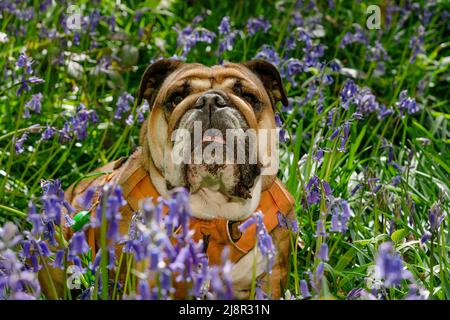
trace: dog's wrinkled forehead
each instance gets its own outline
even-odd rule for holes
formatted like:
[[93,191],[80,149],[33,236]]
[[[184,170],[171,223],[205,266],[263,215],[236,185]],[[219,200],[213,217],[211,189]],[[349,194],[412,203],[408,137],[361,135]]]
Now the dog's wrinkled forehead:
[[242,87],[255,92],[263,99],[270,99],[265,90],[262,82],[258,77],[243,65],[230,63],[226,64],[209,67],[199,64],[185,64],[170,74],[164,81],[156,98],[159,99],[169,96],[172,92],[187,90],[189,94],[193,94],[214,89],[219,89],[225,92],[232,90],[238,86]]
[[248,90],[257,95],[260,99],[267,100],[274,108],[277,101],[281,101],[285,106],[288,103],[285,91],[279,74],[276,68],[268,62],[260,60],[255,60],[240,64],[230,63],[209,67],[196,63],[191,63],[187,64],[173,59],[163,59],[149,66],[143,75],[138,94],[138,101],[139,103],[146,98],[152,107],[156,100],[164,99],[174,91],[184,90],[184,95],[205,91],[212,89],[230,90],[239,86]]

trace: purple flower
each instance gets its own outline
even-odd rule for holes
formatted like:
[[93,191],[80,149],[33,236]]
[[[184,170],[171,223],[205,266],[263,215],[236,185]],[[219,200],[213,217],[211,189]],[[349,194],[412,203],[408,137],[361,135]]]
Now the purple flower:
[[384,280],[384,285],[389,288],[397,285],[406,277],[406,273],[403,269],[403,262],[401,256],[397,254],[394,250],[391,242],[385,242],[380,245],[378,249],[378,255],[376,259],[376,274],[377,278]]
[[92,200],[95,194],[96,189],[92,187],[89,187],[83,197],[78,200],[78,202],[82,207],[83,209],[87,209],[86,210],[91,208]]
[[315,157],[314,155],[314,160],[317,161],[323,160],[322,159],[324,155],[324,149],[319,148],[316,152]]
[[279,226],[288,230],[295,233],[299,231],[298,227],[298,223],[296,218],[289,219],[289,218],[280,212],[278,212],[277,215]]
[[346,110],[348,110],[349,104],[355,97],[355,96],[359,89],[357,85],[355,84],[353,80],[347,80],[344,84],[340,94],[341,102],[341,106]]
[[114,117],[116,119],[122,119],[122,114],[130,111],[131,107],[132,106],[129,105],[134,103],[134,97],[130,94],[128,92],[124,92],[121,96],[119,96],[117,103],[117,108]]
[[319,187],[319,179],[317,176],[313,176],[308,182],[307,187],[306,185],[307,193],[306,199],[308,204],[309,205],[318,204],[320,200],[320,195],[318,187]]
[[425,54],[424,43],[425,29],[421,24],[418,28],[416,35],[415,35],[410,39],[409,46],[412,50],[411,58],[410,59],[410,63],[414,63],[416,58],[418,54]]
[[18,155],[19,154],[23,153],[24,149],[23,146],[24,142],[28,139],[28,134],[26,131],[22,136],[22,137],[16,140],[15,143],[15,151]]
[[431,230],[432,231],[434,232],[438,230],[445,217],[444,212],[439,202],[434,204],[433,205],[429,210],[428,213],[429,218],[429,222]]
[[332,215],[330,232],[340,232],[341,230],[340,223],[339,212],[337,207],[334,207],[333,213]]
[[341,199],[340,204],[342,210],[341,223],[341,231],[344,235],[346,233],[348,229],[347,225],[350,218],[351,212],[351,210],[349,206],[347,201]]
[[363,188],[363,184],[359,183],[351,190],[350,195],[353,196],[362,186]]
[[420,241],[422,245],[428,241],[430,238],[431,240],[432,235],[429,231],[425,231]]
[[193,23],[180,30],[176,27],[174,28],[178,34],[177,45],[182,48],[182,53],[180,59],[185,60],[189,52],[194,48],[197,43],[202,42],[210,44],[215,40],[216,34],[204,28],[196,27],[192,27],[198,23],[194,19]]
[[138,285],[139,289],[139,295],[138,300],[152,300],[152,295],[150,289],[150,285],[149,287],[148,281],[144,280],[140,280]]
[[391,181],[391,185],[393,186],[397,186],[401,181],[401,176],[399,175],[395,176]]
[[291,58],[287,60],[287,61],[284,68],[280,71],[282,71],[282,75],[290,82],[293,88],[297,88],[297,83],[294,79],[294,76],[304,71],[304,67],[302,62],[300,60],[293,58]]
[[126,124],[130,126],[132,126],[134,123],[134,118],[132,114],[130,113],[128,117],[125,121]]
[[328,234],[326,233],[324,221],[322,219],[318,219],[317,222],[316,232],[314,236],[316,237],[323,236],[328,236]]
[[379,112],[380,108],[380,104],[376,101],[376,97],[369,88],[364,88],[359,91],[355,97],[355,101],[354,101],[357,106],[357,111],[363,115],[368,114],[374,112]]
[[327,261],[329,260],[328,253],[328,245],[326,243],[322,243],[318,254],[318,258],[322,261]]
[[81,231],[73,234],[72,238],[69,244],[69,252],[70,256],[75,256],[79,254],[85,254],[89,252],[89,246],[86,241],[85,235],[83,231]]
[[262,18],[250,18],[247,22],[247,26],[248,33],[250,36],[255,34],[260,31],[266,32],[270,29],[271,25],[268,21]]
[[332,71],[334,72],[338,72],[341,68],[339,64],[336,60],[332,60],[334,61],[331,61],[329,65]]
[[65,250],[63,249],[56,251],[55,258],[53,263],[53,267],[55,268],[59,268],[62,270],[64,270],[63,263],[65,261],[63,261],[65,253]]
[[350,124],[348,121],[344,123],[343,128],[343,135],[341,138],[340,146],[338,150],[342,152],[345,152],[345,145],[348,139],[350,130]]
[[145,113],[147,113],[150,109],[149,105],[147,100],[144,100],[144,103],[140,106],[137,109],[137,119],[138,123],[140,123],[144,122],[145,118]]
[[56,131],[57,130],[47,124],[46,127],[46,128],[42,134],[41,139],[45,141],[50,139],[55,135]]
[[400,111],[402,114],[405,110],[409,113],[407,114],[412,114],[418,112],[420,109],[419,105],[417,104],[415,99],[407,96],[407,90],[404,90],[400,92],[399,96],[399,100],[396,104],[397,107]]
[[311,295],[306,280],[301,280],[300,282],[300,286],[301,294],[304,299],[311,297]]
[[262,59],[267,61],[271,63],[276,66],[280,65],[281,60],[278,54],[275,50],[274,47],[267,45],[263,45],[262,49],[255,55],[255,59]]
[[230,17],[228,16],[224,16],[219,25],[218,30],[220,35],[225,35],[230,33],[231,32]]
[[122,218],[120,212],[120,208],[127,203],[123,197],[122,192],[120,186],[107,184],[102,187],[101,192],[99,204],[97,207],[96,213],[92,220],[93,226],[97,227],[101,226],[104,211],[106,219],[108,224],[107,233],[107,238],[115,242],[119,240],[118,221]]
[[269,234],[265,225],[263,221],[263,214],[261,211],[257,211],[252,217],[248,219],[243,223],[239,227],[240,231],[243,232],[252,224],[256,224],[256,228],[257,240],[258,249],[264,257],[267,257],[268,261],[266,272],[269,273],[271,272],[274,262],[275,254],[275,248],[273,243],[272,238]]
[[328,182],[324,180],[322,180],[322,187],[324,192],[327,197],[331,196],[332,194],[332,190]]
[[354,33],[350,32],[347,32],[341,40],[340,44],[339,45],[340,48],[343,48],[348,45],[354,43],[361,43],[367,45],[368,45],[368,40],[366,35],[360,25],[356,24],[354,24],[355,28],[356,29]]
[[24,116],[25,118],[29,118],[30,116],[30,110],[32,110],[34,112],[39,114],[41,110],[41,104],[43,96],[42,93],[39,93],[32,95],[30,100],[25,104]]

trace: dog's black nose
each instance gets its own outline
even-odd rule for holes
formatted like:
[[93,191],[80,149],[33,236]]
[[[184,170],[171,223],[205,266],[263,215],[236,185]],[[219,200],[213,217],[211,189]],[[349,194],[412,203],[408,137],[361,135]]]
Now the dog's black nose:
[[211,111],[215,108],[221,108],[226,106],[227,105],[225,99],[220,94],[211,92],[212,93],[206,93],[200,97],[198,99],[195,104],[195,108],[202,109],[210,110]]

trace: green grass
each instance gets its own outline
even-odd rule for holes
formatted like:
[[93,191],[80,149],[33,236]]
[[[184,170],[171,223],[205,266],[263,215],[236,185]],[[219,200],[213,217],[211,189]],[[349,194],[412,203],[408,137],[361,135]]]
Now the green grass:
[[[346,235],[331,233],[327,243],[330,249],[330,258],[325,267],[326,283],[320,295],[342,299],[353,288],[367,287],[379,243],[392,239],[407,268],[433,299],[449,299],[449,242],[448,224],[450,165],[449,103],[450,45],[448,22],[440,15],[450,8],[441,2],[431,8],[431,20],[425,28],[424,51],[410,64],[411,50],[408,45],[421,21],[416,11],[409,15],[394,13],[390,29],[385,26],[385,1],[379,3],[382,10],[382,23],[380,31],[365,29],[367,4],[338,0],[333,9],[324,1],[317,1],[317,13],[326,35],[313,41],[326,45],[325,55],[319,59],[325,63],[337,58],[345,68],[362,71],[366,76],[355,80],[359,87],[369,86],[379,102],[393,108],[401,90],[406,90],[423,108],[417,113],[399,118],[397,109],[394,115],[381,120],[375,114],[365,115],[363,120],[351,121],[354,105],[346,112],[339,104],[339,93],[348,76],[332,72],[334,83],[324,87],[324,112],[317,112],[317,94],[304,105],[294,104],[292,110],[280,113],[290,140],[281,144],[281,163],[279,175],[295,198],[302,246],[295,246],[289,286],[291,293],[299,294],[298,281],[304,278],[307,270],[314,270],[318,263],[315,254],[324,238],[314,236],[320,211],[328,211],[324,196],[320,204],[311,206],[304,205],[306,184],[314,174],[330,183],[335,198],[347,199],[353,212]],[[119,8],[114,7],[114,1],[104,1],[100,9],[103,16],[117,15],[116,34],[111,33],[106,22],[100,21],[96,34],[80,33],[80,45],[68,47],[64,42],[73,40],[69,33],[55,40],[40,36],[39,25],[63,31],[57,19],[65,7],[56,5],[24,22],[5,11],[0,22],[0,31],[8,34],[9,41],[0,45],[0,70],[13,70],[21,49],[25,48],[34,61],[33,66],[36,75],[46,82],[33,86],[30,92],[16,96],[17,87],[10,77],[0,83],[0,225],[10,219],[24,228],[28,201],[40,196],[40,180],[60,178],[65,188],[94,169],[114,159],[131,154],[138,144],[139,125],[127,126],[125,122],[113,119],[117,97],[125,91],[135,95],[142,73],[151,60],[159,56],[181,55],[174,27],[184,28],[197,15],[205,13],[201,26],[215,32],[223,16],[230,16],[233,29],[243,30],[233,47],[222,56],[225,60],[239,62],[252,59],[264,44],[272,45],[281,57],[285,54],[284,40],[291,33],[292,13],[299,12],[306,20],[315,13],[302,7],[296,10],[293,3],[287,2],[282,9],[275,9],[275,2],[175,1],[167,9],[156,9],[157,1],[128,1]],[[16,155],[13,138],[19,138],[32,124],[51,125],[60,128],[81,102],[98,113],[100,122],[89,126],[87,139],[61,144],[56,137],[48,142],[40,141],[40,134],[31,132],[24,146],[30,150]],[[367,48],[358,42],[340,49],[339,44],[346,31],[353,31],[352,23],[360,23],[373,46],[377,37],[388,54],[383,75],[377,77],[374,72],[376,65],[366,58]],[[220,63],[216,54],[218,39],[210,45],[199,43],[190,52],[186,61],[202,63],[209,66]],[[345,152],[338,151],[339,140],[328,140],[333,131],[326,123],[327,112],[336,106],[334,120],[337,126],[352,121]],[[439,230],[423,246],[418,242],[429,226],[428,210],[438,201],[446,216]],[[285,81],[288,97],[305,99],[308,84],[321,70],[309,70],[296,75],[297,88]],[[249,18],[262,16],[273,25],[268,32],[248,36],[244,26]],[[25,119],[21,116],[31,93],[43,93],[42,112]],[[101,57],[113,55],[121,58],[122,62],[112,61],[111,71],[92,74]],[[385,145],[392,146],[394,153],[393,161],[405,169],[397,186],[391,186],[391,179],[400,173],[387,163],[388,151]],[[386,299],[402,299],[407,291],[406,285],[386,291]],[[72,60],[83,71],[79,77],[66,64],[56,64],[61,53],[67,61]],[[316,151],[315,140],[326,153],[320,166],[313,158]],[[289,57],[301,59],[305,56],[300,41],[297,48],[288,52]],[[372,193],[367,181],[372,178],[380,178],[381,190]],[[149,8],[138,24],[132,19],[136,10],[145,7]],[[11,36],[11,28],[26,26],[26,35]],[[78,1],[85,14],[93,10],[92,2]],[[364,186],[353,195],[349,193],[358,182]],[[39,13],[39,2],[35,1],[31,5]],[[144,31],[142,38],[138,38],[140,26]],[[418,1],[422,9],[427,1]],[[395,224],[394,229],[390,231],[391,220]],[[329,215],[325,226],[330,227]]]

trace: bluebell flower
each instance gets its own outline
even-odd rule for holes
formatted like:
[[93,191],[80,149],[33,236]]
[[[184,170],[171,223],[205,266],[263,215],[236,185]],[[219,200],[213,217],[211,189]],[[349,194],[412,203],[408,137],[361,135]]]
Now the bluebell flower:
[[348,226],[347,225],[351,215],[351,210],[349,206],[347,201],[341,199],[340,204],[342,210],[341,223],[341,230],[342,234],[345,234],[347,232],[348,228]]
[[404,90],[400,92],[399,96],[399,100],[396,104],[397,107],[400,111],[402,113],[407,110],[408,114],[412,114],[418,112],[420,109],[419,105],[417,104],[415,99],[407,96],[407,90]]
[[273,243],[272,238],[269,234],[265,225],[263,221],[263,214],[261,211],[257,211],[252,217],[248,219],[238,227],[241,232],[244,232],[250,225],[255,224],[256,226],[257,241],[258,249],[264,257],[268,258],[268,263],[266,268],[266,272],[269,273],[271,272],[274,262],[275,254],[275,248]]
[[422,245],[426,243],[427,241],[431,239],[432,235],[431,232],[427,231],[426,230],[420,240],[420,242]]
[[65,250],[63,249],[56,251],[54,262],[53,260],[53,268],[58,268],[62,270],[64,270],[63,261],[65,253]]
[[324,149],[318,148],[314,156],[314,160],[317,161],[319,161],[323,159],[324,153]]
[[428,211],[429,220],[430,228],[433,232],[437,231],[442,223],[445,217],[444,211],[443,210],[439,202],[438,202],[434,204],[433,204],[431,208]]
[[337,149],[340,150],[338,151],[345,152],[345,146],[347,141],[349,137],[350,128],[350,124],[348,121],[344,123],[342,127],[343,135],[341,138],[340,145],[341,146]]
[[34,112],[39,114],[41,110],[41,105],[43,96],[42,93],[38,93],[32,95],[30,100],[25,104],[24,115],[25,118],[29,118],[30,116],[30,110],[32,110]]
[[23,146],[24,142],[28,139],[28,134],[26,131],[19,139],[15,140],[15,150],[16,154],[20,154],[24,152],[24,150],[25,150]]
[[96,190],[94,187],[89,187],[91,188],[88,188],[83,196],[79,200],[78,198],[78,203],[80,204],[83,209],[90,209],[92,204],[92,200],[95,194]]
[[299,231],[298,227],[298,223],[296,218],[290,219],[286,216],[280,212],[278,212],[277,215],[278,222],[279,226],[290,231],[295,233]]
[[80,254],[85,254],[89,252],[89,246],[86,241],[85,235],[83,231],[81,231],[73,234],[72,238],[69,244],[69,252],[70,256],[74,256]]
[[341,230],[339,213],[338,208],[335,206],[333,210],[331,221],[331,225],[330,232],[340,232]]
[[401,176],[399,175],[395,176],[391,181],[391,185],[393,186],[397,186],[401,181]]
[[344,84],[340,94],[341,104],[342,107],[346,110],[348,110],[349,104],[351,102],[352,102],[356,95],[356,94],[359,90],[358,86],[355,84],[353,80],[347,80]]
[[410,59],[410,63],[414,63],[418,54],[425,54],[424,43],[425,32],[425,28],[421,25],[420,25],[417,30],[416,35],[415,35],[410,39],[409,46],[412,50],[411,58]]
[[41,139],[45,141],[51,139],[56,133],[56,129],[52,127],[47,124],[45,129],[42,134]]
[[380,106],[376,99],[375,95],[372,92],[369,88],[360,89],[355,98],[355,103],[357,106],[357,111],[362,114],[369,114],[373,112],[379,112],[380,108]]
[[194,27],[197,23],[194,18],[193,23],[180,30],[177,27],[173,28],[177,31],[178,35],[177,41],[177,45],[182,48],[181,60],[185,60],[189,52],[194,48],[196,44],[200,42],[204,42],[210,44],[215,40],[216,34],[204,28]]
[[328,253],[328,245],[326,243],[322,243],[318,254],[318,258],[322,261],[326,261],[325,262],[329,260]]
[[271,24],[265,19],[261,18],[250,18],[247,22],[246,28],[247,26],[248,33],[250,36],[255,34],[260,31],[266,32],[271,28]]
[[230,17],[228,16],[224,16],[226,17],[223,17],[219,25],[218,30],[220,35],[224,35],[229,33],[231,32]]
[[149,284],[148,285],[148,281],[144,280],[140,280],[138,285],[139,289],[139,295],[137,299],[138,300],[152,300],[153,297],[152,296]]
[[363,184],[359,183],[351,190],[350,195],[353,196],[362,186],[363,188]]
[[134,97],[130,94],[127,92],[123,92],[119,97],[117,101],[117,108],[114,117],[116,119],[122,119],[122,114],[125,113],[129,112],[131,109],[130,103],[131,104],[135,103],[134,102]]
[[92,219],[92,223],[94,227],[100,227],[102,222],[103,216],[103,210],[105,210],[105,214],[107,222],[107,238],[115,242],[119,240],[118,221],[122,218],[120,212],[120,208],[127,203],[123,197],[122,192],[120,186],[107,184],[102,187],[101,192],[99,203],[97,207],[95,216]]
[[331,69],[333,72],[337,72],[340,71],[341,67],[337,61],[336,60],[332,60],[329,65]]
[[354,43],[361,43],[367,45],[368,45],[369,42],[367,37],[360,25],[356,24],[354,24],[355,30],[352,34],[352,32],[347,32],[341,40],[341,41],[339,45],[340,48],[343,48],[348,45]]
[[294,76],[300,73],[304,70],[303,64],[300,60],[293,58],[291,58],[286,61],[285,67],[281,70],[283,76],[287,77],[286,78],[291,84],[293,88],[297,87],[297,84],[295,80],[294,81]]
[[144,122],[145,118],[145,115],[150,109],[149,105],[147,100],[144,100],[143,104],[137,108],[137,119],[138,123],[140,123]]
[[311,297],[311,295],[306,280],[301,279],[303,280],[300,281],[300,288],[301,294],[304,299]]
[[255,59],[262,59],[267,61],[271,63],[276,66],[280,65],[281,60],[278,54],[274,48],[274,47],[265,44],[261,49],[255,56]]
[[389,288],[400,284],[401,280],[405,279],[407,275],[404,271],[403,267],[403,263],[402,259],[394,250],[391,242],[385,242],[380,245],[378,249],[378,255],[376,259],[376,277],[384,280],[384,285]]
[[317,222],[316,232],[314,236],[317,237],[322,236],[324,237],[329,235],[326,233],[324,221],[322,219],[318,219]]
[[134,119],[133,114],[130,113],[126,120],[125,119],[125,123],[129,126],[132,126],[134,123]]
[[317,176],[313,176],[308,182],[308,183],[306,187],[306,191],[307,193],[306,198],[308,205],[318,204],[320,200],[320,195],[318,187],[319,187],[319,180]]
[[324,192],[327,198],[328,197],[332,195],[332,190],[328,182],[324,180],[322,180],[322,187]]

